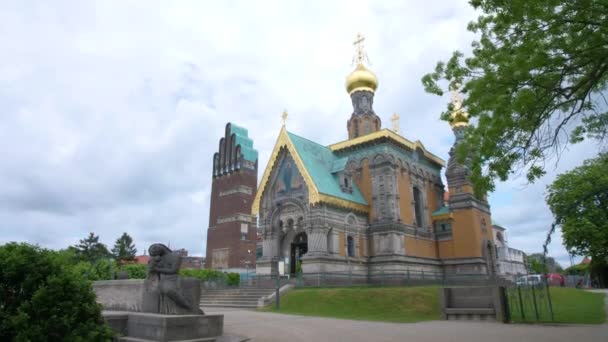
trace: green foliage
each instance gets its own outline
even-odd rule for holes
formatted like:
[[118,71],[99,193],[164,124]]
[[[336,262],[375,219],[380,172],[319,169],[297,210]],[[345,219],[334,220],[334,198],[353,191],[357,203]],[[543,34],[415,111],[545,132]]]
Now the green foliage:
[[[524,166],[528,166],[527,177],[531,182],[545,174],[545,160],[560,152],[562,144],[579,142],[586,138],[597,139],[604,143],[608,134],[608,115],[605,95],[608,84],[608,26],[606,22],[608,7],[604,1],[580,0],[563,1],[527,0],[471,0],[470,4],[483,14],[467,28],[479,35],[479,40],[472,42],[472,56],[465,57],[457,50],[447,62],[439,62],[433,72],[423,76],[422,82],[427,92],[442,96],[445,90],[461,87],[465,96],[464,105],[476,125],[468,130],[458,156],[461,162],[467,154],[472,162],[472,179],[478,196],[492,190],[496,179],[504,180]],[[448,109],[441,118],[448,121],[451,108],[448,104]]]
[[226,274],[222,272],[216,270],[210,269],[182,269],[179,273],[180,275],[188,277],[192,277],[200,279],[202,281],[218,281],[222,282],[226,281]]
[[240,274],[236,273],[227,273],[226,278],[226,284],[229,286],[238,286],[240,283]]
[[88,261],[93,263],[101,259],[110,257],[111,255],[105,245],[99,242],[99,236],[94,235],[94,233],[90,233],[88,237],[84,239],[81,239],[77,245],[73,247],[75,251],[77,256],[82,260]]
[[557,223],[561,225],[562,235],[565,246],[573,254],[591,256],[593,265],[600,270],[606,268],[601,265],[606,265],[608,260],[608,209],[608,154],[604,153],[593,159],[585,161],[583,165],[563,174],[559,175],[556,179],[548,188],[547,202],[554,216]]
[[566,268],[565,273],[568,275],[576,275],[583,276],[587,274],[588,274],[590,269],[589,264],[577,264]]
[[526,255],[525,259],[529,272],[534,274],[557,273],[562,273],[563,269],[559,263],[552,257],[548,256],[545,259],[545,266],[543,269],[543,255],[540,253],[532,253],[534,254]]
[[95,301],[95,296],[88,281],[80,277],[67,266],[60,263],[65,260],[65,254],[61,255],[26,244],[10,243],[0,247],[0,340],[5,341],[110,341],[113,334],[101,317],[101,308]]
[[120,267],[120,271],[123,271],[127,272],[129,280],[130,279],[145,279],[147,275],[147,266],[142,264],[125,264],[121,266]]
[[137,251],[133,242],[132,238],[125,231],[121,237],[117,239],[113,248],[112,249],[112,253],[117,261],[120,263],[126,261],[134,261]]
[[72,270],[81,277],[90,281],[106,280],[110,280],[114,279],[117,272],[117,267],[116,262],[112,259],[102,259],[93,263],[86,261],[81,261],[76,264],[72,266]]

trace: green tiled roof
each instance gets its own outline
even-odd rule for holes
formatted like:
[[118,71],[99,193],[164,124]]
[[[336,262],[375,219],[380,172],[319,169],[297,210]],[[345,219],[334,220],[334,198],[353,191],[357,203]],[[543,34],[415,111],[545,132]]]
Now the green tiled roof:
[[450,212],[448,207],[443,206],[442,207],[435,211],[430,215],[435,216],[446,214],[448,214]]
[[241,146],[241,153],[244,159],[249,161],[254,162],[258,159],[258,151],[253,148],[253,142],[248,136],[248,130],[244,128],[231,123],[230,128],[231,134],[235,134],[236,139],[235,144]]
[[333,170],[340,167],[341,164],[346,164],[346,158],[339,158],[328,148],[304,138],[291,133],[287,132],[292,143],[293,144],[307,171],[313,180],[319,192],[327,195],[364,205],[368,204],[363,197],[355,183],[351,184],[353,189],[352,193],[342,192],[340,185],[340,181],[337,175],[332,174]]
[[348,158],[340,158],[333,161],[331,172],[334,173],[342,171],[345,169]]

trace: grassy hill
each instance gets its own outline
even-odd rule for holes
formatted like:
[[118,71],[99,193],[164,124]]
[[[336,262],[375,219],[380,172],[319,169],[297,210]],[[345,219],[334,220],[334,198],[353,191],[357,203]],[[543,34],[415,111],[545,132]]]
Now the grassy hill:
[[[395,322],[414,322],[440,319],[439,292],[439,287],[350,287],[348,288],[313,288],[295,289],[281,297],[281,309],[277,312],[304,315],[363,320]],[[263,310],[276,312],[274,304]]]

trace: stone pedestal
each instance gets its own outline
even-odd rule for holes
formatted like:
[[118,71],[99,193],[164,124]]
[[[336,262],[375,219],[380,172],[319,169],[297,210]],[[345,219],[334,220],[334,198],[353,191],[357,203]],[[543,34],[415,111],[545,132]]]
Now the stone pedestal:
[[134,313],[129,315],[127,326],[127,336],[154,341],[172,341],[191,340],[215,337],[221,336],[223,332],[223,315],[167,315],[138,313]]
[[164,342],[175,341],[173,342],[186,341],[190,342],[199,341],[213,341],[223,335],[223,315],[169,315],[145,313],[103,311],[104,318],[117,334],[122,335],[118,337],[118,341],[153,341]]

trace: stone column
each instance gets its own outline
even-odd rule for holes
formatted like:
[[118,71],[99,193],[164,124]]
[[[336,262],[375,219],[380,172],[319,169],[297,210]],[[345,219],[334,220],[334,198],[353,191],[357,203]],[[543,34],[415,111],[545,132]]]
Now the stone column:
[[319,226],[315,227],[311,226],[306,229],[307,233],[308,241],[308,249],[307,256],[326,255],[328,254],[327,247],[327,238],[328,228]]

